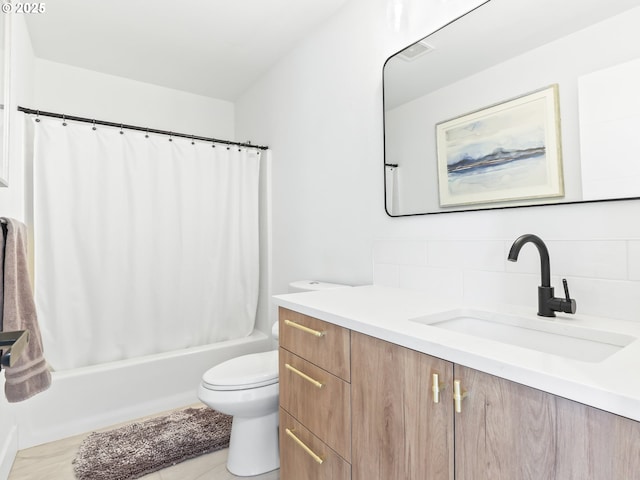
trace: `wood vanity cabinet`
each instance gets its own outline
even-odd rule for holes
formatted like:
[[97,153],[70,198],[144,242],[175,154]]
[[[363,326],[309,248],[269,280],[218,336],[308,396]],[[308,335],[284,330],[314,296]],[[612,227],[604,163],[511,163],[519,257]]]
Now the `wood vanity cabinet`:
[[350,330],[295,312],[281,308],[279,315],[280,367],[280,424],[281,480],[349,480],[351,476],[351,459]]
[[[640,423],[532,388],[359,333],[281,308],[280,313],[280,417],[281,480],[505,480],[640,480]],[[460,412],[456,412],[453,387],[459,381]]]
[[[640,423],[466,367],[448,362],[352,331],[352,396],[353,440],[352,473],[354,480],[408,479],[412,480],[640,480]],[[453,383],[460,380],[460,392],[467,395],[461,401],[459,414],[454,411]],[[439,403],[434,402],[434,372],[439,380]]]

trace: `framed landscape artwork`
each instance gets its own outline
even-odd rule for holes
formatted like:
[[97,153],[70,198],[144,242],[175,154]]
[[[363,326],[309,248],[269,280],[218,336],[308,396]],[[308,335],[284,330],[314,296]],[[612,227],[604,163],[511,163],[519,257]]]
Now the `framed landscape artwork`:
[[480,203],[505,202],[534,198],[564,196],[564,188],[562,167],[557,84],[441,123],[436,125],[439,195],[441,207]]

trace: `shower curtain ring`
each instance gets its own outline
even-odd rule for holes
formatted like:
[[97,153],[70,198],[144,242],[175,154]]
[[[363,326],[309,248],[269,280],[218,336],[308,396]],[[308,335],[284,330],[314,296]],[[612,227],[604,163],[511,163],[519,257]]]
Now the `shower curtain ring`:
[[63,121],[62,124],[63,126],[67,126],[66,120],[66,116],[64,114],[62,117]]
[[93,124],[92,129],[93,131],[97,130],[96,126],[96,122],[94,118],[92,121],[92,126]]
[[172,132],[169,132],[169,142],[172,142],[173,141],[172,136]]
[[149,130],[147,127],[146,131],[145,138],[149,138]]
[[124,134],[123,129],[123,124],[120,124],[120,134],[122,135]]
[[36,112],[36,117],[35,122],[40,122],[39,115],[40,115],[40,111],[38,109]]

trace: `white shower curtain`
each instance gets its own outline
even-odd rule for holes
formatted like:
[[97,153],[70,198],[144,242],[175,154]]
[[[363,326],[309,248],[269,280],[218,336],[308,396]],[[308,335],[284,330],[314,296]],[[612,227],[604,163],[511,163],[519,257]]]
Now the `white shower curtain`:
[[210,143],[133,131],[88,124],[45,118],[34,124],[34,219],[35,295],[47,360],[57,371],[247,336],[253,330],[258,298],[259,259],[258,204],[260,150]]

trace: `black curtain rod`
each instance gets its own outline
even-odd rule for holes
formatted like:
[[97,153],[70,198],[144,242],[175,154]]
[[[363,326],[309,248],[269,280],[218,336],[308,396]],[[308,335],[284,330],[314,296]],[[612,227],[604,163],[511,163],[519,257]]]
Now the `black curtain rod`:
[[254,145],[250,143],[245,143],[200,136],[192,135],[131,125],[93,119],[43,111],[17,106],[18,111],[31,115],[51,117],[66,120],[90,123],[96,125],[101,125],[139,131],[156,134],[165,135],[215,143],[238,146],[263,150],[267,150],[269,146]]

